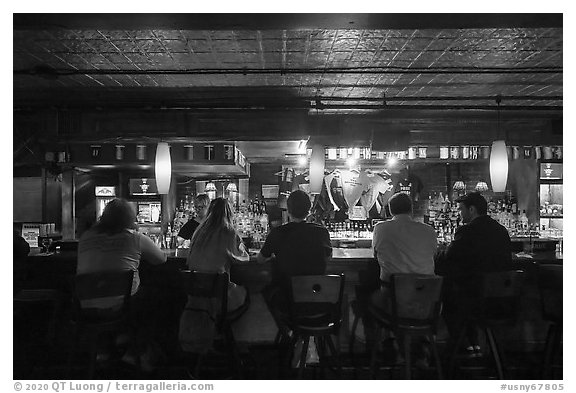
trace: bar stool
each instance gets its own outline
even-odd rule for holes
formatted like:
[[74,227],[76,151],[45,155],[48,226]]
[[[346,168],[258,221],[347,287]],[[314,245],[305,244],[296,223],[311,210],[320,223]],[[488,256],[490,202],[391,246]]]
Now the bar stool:
[[285,324],[286,328],[292,332],[292,337],[286,338],[290,343],[290,349],[287,353],[287,363],[289,362],[299,340],[303,343],[299,361],[298,378],[302,379],[310,340],[312,337],[317,345],[321,370],[324,374],[324,366],[328,359],[327,349],[329,349],[332,357],[336,359],[338,376],[341,371],[340,354],[331,337],[333,335],[338,336],[340,327],[342,323],[342,303],[345,277],[343,273],[339,275],[328,275],[294,276],[291,280],[289,317],[281,323]]
[[[184,352],[195,356],[195,360],[192,373],[193,378],[198,378],[199,374],[207,353],[212,348],[213,340],[220,338],[223,340],[225,350],[229,354],[233,369],[240,378],[242,374],[242,361],[240,357],[232,329],[232,324],[241,317],[248,309],[251,302],[246,292],[246,299],[243,305],[232,311],[227,310],[228,289],[229,279],[228,273],[204,273],[195,271],[183,270],[180,274],[182,289],[189,298],[193,298],[194,307],[187,306],[183,312],[180,322],[180,331],[179,336],[181,345]],[[214,330],[206,333],[211,336],[200,342],[201,337],[190,337],[190,335],[184,335],[184,330],[195,323],[194,319],[203,313],[213,324],[209,322],[205,328]],[[194,311],[187,317],[185,316],[186,310]]]
[[[74,306],[72,320],[73,332],[71,337],[67,368],[67,373],[70,373],[73,358],[81,337],[87,338],[89,344],[89,365],[87,379],[93,379],[95,371],[98,339],[103,334],[109,332],[120,332],[129,328],[129,308],[133,276],[134,272],[130,270],[120,270],[89,273],[78,275],[74,278],[73,298]],[[99,303],[111,301],[115,300],[113,306],[106,308],[99,307]]]
[[436,333],[441,307],[441,294],[443,278],[439,276],[408,273],[391,274],[390,299],[391,309],[387,310],[372,304],[367,308],[371,315],[378,325],[376,345],[372,348],[371,365],[371,378],[375,376],[377,361],[377,355],[382,329],[387,329],[393,332],[403,343],[405,363],[405,379],[411,379],[412,364],[411,357],[411,342],[413,337],[424,336],[430,341],[439,380],[443,378],[441,363],[436,344]]
[[519,302],[525,273],[521,270],[514,271],[492,272],[467,276],[464,282],[452,296],[456,297],[455,301],[460,305],[459,309],[461,322],[448,363],[449,376],[452,376],[455,366],[457,353],[464,340],[466,332],[469,328],[479,329],[485,333],[497,374],[499,379],[504,379],[503,354],[499,347],[492,328],[498,326],[512,326],[516,323],[519,312]]
[[538,283],[542,306],[542,318],[550,323],[545,346],[542,370],[542,379],[552,379],[552,363],[558,353],[561,349],[563,330],[563,265],[551,265],[540,265],[538,269]]

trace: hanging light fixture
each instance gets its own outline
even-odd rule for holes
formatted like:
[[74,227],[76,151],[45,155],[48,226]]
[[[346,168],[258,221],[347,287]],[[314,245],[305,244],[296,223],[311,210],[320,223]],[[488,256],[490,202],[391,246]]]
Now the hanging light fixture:
[[453,190],[458,191],[462,191],[466,189],[465,184],[462,180],[459,180],[455,182],[453,186]]
[[[505,141],[497,139],[492,143],[492,147],[490,155],[490,178],[492,186],[492,190],[495,192],[504,192],[506,188],[506,184],[508,175],[508,158]],[[498,94],[496,98],[496,102],[498,106],[498,133],[497,137],[499,137],[500,131],[500,106],[501,98]]]
[[482,181],[480,181],[476,184],[475,189],[476,191],[480,192],[484,192],[488,190],[488,186],[486,182]]
[[309,171],[310,189],[311,194],[320,194],[324,177],[325,159],[325,151],[324,146],[320,145],[314,145],[312,149],[312,154],[311,154]]
[[155,161],[155,173],[157,188],[159,194],[168,194],[170,186],[171,176],[171,165],[170,148],[168,143],[163,142],[159,142],[157,146]]
[[231,182],[231,183],[228,184],[226,188],[226,191],[231,192],[238,192],[236,184]]
[[212,200],[215,199],[217,189],[215,184],[211,181],[207,183],[205,187],[205,191],[210,199]]

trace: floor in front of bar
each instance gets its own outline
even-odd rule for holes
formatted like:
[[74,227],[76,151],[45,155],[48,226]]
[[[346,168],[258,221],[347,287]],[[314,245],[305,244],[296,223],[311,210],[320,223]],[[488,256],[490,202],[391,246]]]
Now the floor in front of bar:
[[[287,379],[297,379],[297,370],[289,367],[280,367],[280,358],[278,349],[270,344],[246,346],[240,345],[241,355],[243,363],[241,375],[234,373],[226,354],[216,352],[208,355],[198,376],[202,379],[248,379],[252,380]],[[88,359],[86,353],[79,352],[67,373],[67,354],[65,350],[39,346],[22,351],[14,358],[14,379],[87,379]],[[192,360],[184,357],[175,357],[164,361],[152,372],[143,372],[117,358],[97,362],[95,379],[115,379],[180,380],[191,379]],[[346,352],[341,355],[342,370],[339,377],[332,363],[323,371],[318,364],[307,366],[304,371],[303,379],[370,379],[369,364],[369,355],[356,353],[352,359]],[[524,380],[536,380],[541,378],[542,352],[528,353],[506,353],[506,362],[505,379]],[[459,365],[451,379],[496,379],[496,373],[488,356],[477,358],[466,358],[461,356],[458,361]],[[375,379],[404,379],[405,371],[403,364],[395,362],[389,352],[381,352],[380,363]],[[412,368],[412,379],[436,379],[437,375],[435,366],[418,364]],[[552,379],[562,379],[562,368],[556,365],[553,369]]]
[[[52,345],[46,345],[47,324],[41,324],[42,318],[37,311],[30,315],[15,314],[13,379],[87,379],[88,359],[85,343],[76,348],[77,354],[68,373],[67,367],[70,333],[65,324],[57,332]],[[276,330],[274,322],[262,319],[264,304],[255,300],[249,312],[237,324],[235,332],[243,362],[242,375],[232,372],[228,356],[219,352],[208,356],[201,370],[200,379],[293,379],[297,377],[296,370],[287,366],[281,367],[279,350],[272,344]],[[181,355],[179,351],[172,348],[171,356],[165,356],[154,371],[145,373],[118,359],[97,363],[95,379],[134,379],[171,380],[190,379],[191,360]],[[352,357],[344,350],[341,355],[342,369],[340,375],[328,367],[324,373],[317,364],[305,367],[303,379],[369,379],[369,356],[363,350],[363,345],[359,342],[356,347],[358,352]],[[516,352],[509,351],[505,353],[505,379],[530,380],[541,379],[542,348],[536,347],[528,351]],[[489,356],[477,358],[466,358],[462,356],[458,361],[458,367],[450,379],[496,379],[496,373]],[[379,367],[375,379],[404,379],[405,373],[402,363],[398,363],[396,354],[388,349],[381,348]],[[413,368],[412,379],[437,379],[435,364],[430,360],[431,366],[418,363]],[[562,366],[553,367],[552,379],[562,379]],[[258,323],[251,322],[250,313],[256,313]],[[444,353],[443,343],[439,343],[439,349],[442,357]],[[562,354],[555,360],[561,364]]]

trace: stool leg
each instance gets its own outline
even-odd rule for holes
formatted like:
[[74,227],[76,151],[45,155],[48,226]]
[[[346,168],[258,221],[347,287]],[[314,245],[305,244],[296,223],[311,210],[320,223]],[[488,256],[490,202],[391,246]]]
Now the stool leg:
[[91,337],[90,344],[89,357],[90,355],[89,364],[88,375],[88,379],[94,379],[97,352],[98,340],[99,337],[97,333]]
[[232,329],[231,325],[226,325],[225,329],[225,336],[226,344],[230,353],[234,372],[241,378],[242,376],[242,361],[237,348]]
[[353,360],[354,353],[353,349],[355,342],[355,334],[357,326],[359,321],[359,318],[356,314],[353,321],[353,324],[351,330],[349,342],[349,348],[348,350],[349,356],[352,362],[353,365],[354,363],[354,358]]
[[376,337],[372,351],[370,365],[370,379],[374,379],[376,372],[377,360],[378,352],[378,348],[380,344],[382,332],[382,329],[379,325],[376,329]]
[[545,346],[543,367],[542,374],[542,379],[550,379],[551,364],[553,356],[554,349],[554,345],[556,333],[556,326],[553,322],[549,327]]
[[71,372],[72,364],[75,352],[78,342],[78,337],[79,333],[78,330],[78,326],[75,325],[73,328],[73,333],[72,331],[70,342],[69,340],[68,356],[66,368],[66,375],[67,379],[71,379]]
[[443,379],[442,365],[441,362],[437,346],[436,340],[436,336],[432,333],[429,337],[429,339],[431,343],[431,347],[435,363],[437,369],[438,379]]
[[326,343],[323,336],[314,336],[313,338],[316,345],[317,351],[319,358],[320,370],[320,374],[322,379],[325,379],[325,368],[327,360]]
[[404,334],[403,341],[403,345],[405,361],[405,373],[406,379],[410,380],[411,378],[411,370],[412,366],[411,361],[411,335],[409,334]]
[[298,373],[298,379],[302,379],[304,368],[306,363],[306,359],[310,337],[309,336],[305,336],[303,340],[302,352],[301,353],[300,357],[300,361]]
[[493,333],[490,327],[486,327],[485,331],[488,339],[491,352],[495,363],[496,369],[498,375],[498,379],[504,379],[502,363],[500,353],[497,346]]
[[448,363],[448,377],[449,379],[453,378],[456,360],[457,354],[460,347],[464,339],[466,331],[466,325],[463,325],[459,331],[455,341],[453,343],[453,348],[448,347],[449,356]]
[[335,345],[334,344],[330,335],[328,335],[325,337],[329,348],[333,356],[335,357],[337,366],[337,374],[340,379],[341,376],[342,366],[341,364],[340,351],[336,349]]

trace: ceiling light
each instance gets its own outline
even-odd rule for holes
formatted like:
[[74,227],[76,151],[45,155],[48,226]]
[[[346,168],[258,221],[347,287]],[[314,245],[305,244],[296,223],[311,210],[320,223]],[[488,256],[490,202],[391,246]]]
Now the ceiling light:
[[389,166],[391,166],[391,167],[396,165],[398,161],[398,159],[394,156],[389,156],[387,161]]
[[481,192],[487,191],[488,190],[488,186],[486,182],[482,181],[479,181],[475,187],[475,190]]
[[320,145],[315,145],[312,150],[309,172],[310,190],[311,194],[318,194],[321,192],[322,184],[324,179],[325,157],[325,150],[324,146]]
[[[506,188],[506,184],[508,175],[508,158],[505,141],[506,140],[495,140],[492,145],[490,156],[490,178],[492,186],[492,190],[495,192],[504,192]],[[496,99],[498,106],[498,137],[500,133],[500,105],[501,99],[499,95]]]
[[159,142],[157,146],[155,161],[155,173],[157,188],[159,194],[168,194],[170,186],[171,176],[171,165],[170,148],[168,143],[163,142]]
[[307,157],[304,155],[302,155],[298,157],[298,165],[301,166],[305,166],[307,163]]
[[465,184],[462,180],[459,180],[455,182],[453,186],[453,190],[460,191],[464,190],[466,189]]

